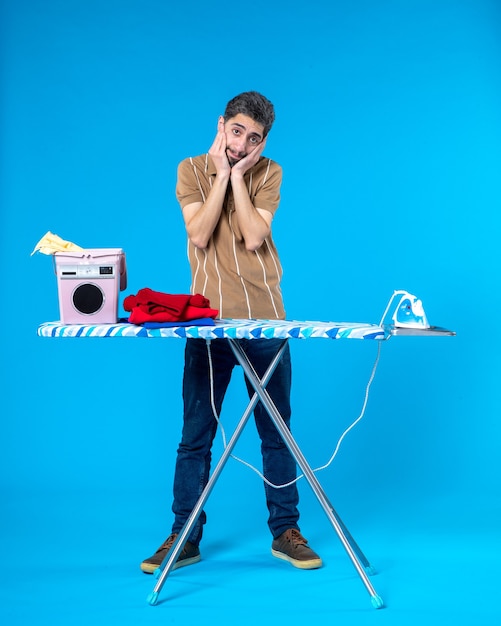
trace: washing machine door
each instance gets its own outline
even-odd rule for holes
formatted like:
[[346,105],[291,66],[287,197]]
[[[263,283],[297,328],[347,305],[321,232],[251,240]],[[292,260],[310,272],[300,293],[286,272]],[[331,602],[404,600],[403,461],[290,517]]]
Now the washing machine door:
[[105,296],[101,288],[92,283],[85,283],[77,286],[74,290],[72,296],[73,305],[76,310],[84,315],[94,315],[102,309],[105,301]]

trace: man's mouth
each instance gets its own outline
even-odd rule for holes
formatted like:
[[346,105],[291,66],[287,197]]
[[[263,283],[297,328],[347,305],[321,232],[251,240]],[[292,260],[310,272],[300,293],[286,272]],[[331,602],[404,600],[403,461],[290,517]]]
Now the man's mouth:
[[240,160],[246,155],[243,153],[234,153],[232,150],[228,149],[227,152],[228,157],[231,161],[235,161],[235,162]]

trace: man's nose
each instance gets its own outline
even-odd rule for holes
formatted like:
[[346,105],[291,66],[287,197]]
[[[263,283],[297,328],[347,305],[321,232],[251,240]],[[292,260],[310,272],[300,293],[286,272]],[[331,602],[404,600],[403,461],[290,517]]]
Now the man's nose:
[[238,136],[240,137],[237,137],[234,144],[236,149],[240,152],[245,152],[246,138],[244,137]]

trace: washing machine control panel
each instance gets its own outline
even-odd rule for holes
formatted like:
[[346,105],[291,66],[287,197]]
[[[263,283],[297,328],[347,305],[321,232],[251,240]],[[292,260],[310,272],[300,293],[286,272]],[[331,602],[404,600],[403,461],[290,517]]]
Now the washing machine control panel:
[[115,265],[91,265],[81,264],[69,265],[64,264],[59,266],[58,270],[59,276],[62,279],[95,278],[113,278],[116,274],[116,269]]

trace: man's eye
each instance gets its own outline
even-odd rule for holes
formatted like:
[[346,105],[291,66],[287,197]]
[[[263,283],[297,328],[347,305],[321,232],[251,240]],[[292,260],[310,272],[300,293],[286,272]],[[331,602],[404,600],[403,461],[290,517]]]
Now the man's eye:
[[233,129],[233,134],[238,135],[240,134],[240,131],[237,129]]
[[259,143],[257,138],[255,137],[251,137],[249,141],[251,141],[249,142],[255,145]]

